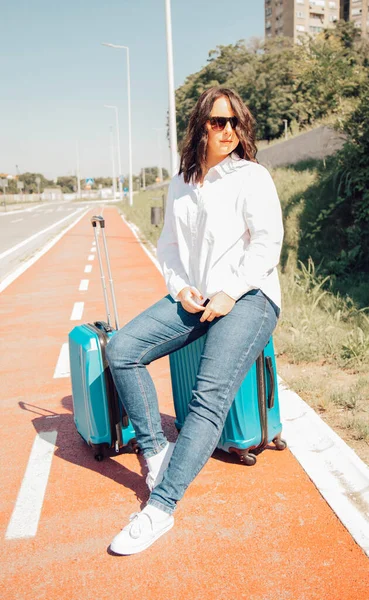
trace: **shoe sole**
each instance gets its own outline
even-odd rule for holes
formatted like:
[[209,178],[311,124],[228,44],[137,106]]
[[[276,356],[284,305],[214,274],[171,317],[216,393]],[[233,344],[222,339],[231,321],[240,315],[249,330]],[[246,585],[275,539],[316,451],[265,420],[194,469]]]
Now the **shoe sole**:
[[174,525],[174,518],[170,524],[158,533],[146,543],[129,551],[122,551],[118,549],[114,549],[114,545],[113,542],[110,546],[111,551],[118,555],[132,555],[140,552],[146,549],[154,543],[158,539],[164,534],[170,530]]

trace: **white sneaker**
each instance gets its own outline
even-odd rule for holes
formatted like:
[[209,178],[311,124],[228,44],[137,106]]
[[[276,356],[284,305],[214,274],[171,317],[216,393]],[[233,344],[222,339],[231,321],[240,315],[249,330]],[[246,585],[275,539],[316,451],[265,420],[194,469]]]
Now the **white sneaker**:
[[176,443],[168,442],[167,446],[163,449],[156,455],[147,459],[147,463],[149,470],[149,472],[146,478],[146,482],[149,488],[150,492],[158,485],[160,484],[163,478],[166,469],[170,461],[175,445]]
[[125,527],[114,538],[109,548],[115,553],[122,555],[129,555],[138,553],[146,549],[165,533],[173,527],[174,523],[174,517],[155,507],[149,505],[140,512],[133,513],[130,517],[130,523]]

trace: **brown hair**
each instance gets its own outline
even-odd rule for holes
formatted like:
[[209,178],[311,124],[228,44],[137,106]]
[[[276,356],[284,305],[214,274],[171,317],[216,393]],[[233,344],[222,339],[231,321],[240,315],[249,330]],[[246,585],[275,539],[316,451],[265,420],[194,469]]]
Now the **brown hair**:
[[208,133],[205,125],[211,112],[215,100],[223,96],[228,98],[235,116],[237,117],[238,121],[235,132],[239,140],[239,144],[234,151],[241,158],[254,162],[258,162],[255,157],[257,150],[255,143],[255,120],[250,111],[241,98],[237,93],[228,88],[212,87],[203,92],[197,101],[191,113],[181,154],[179,174],[183,173],[185,183],[189,183],[191,179],[196,183],[201,179],[206,167],[206,156],[208,137]]

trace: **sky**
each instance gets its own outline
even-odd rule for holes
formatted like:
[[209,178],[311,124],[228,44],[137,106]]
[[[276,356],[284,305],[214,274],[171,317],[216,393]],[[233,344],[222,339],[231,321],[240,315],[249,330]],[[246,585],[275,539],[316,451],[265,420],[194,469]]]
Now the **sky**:
[[[104,108],[104,104],[118,106],[122,168],[123,173],[128,173],[128,116],[126,51],[104,47],[102,41],[128,46],[130,51],[133,173],[138,174],[142,167],[157,166],[161,152],[162,166],[169,169],[170,158],[166,133],[166,117],[168,109],[168,82],[165,17],[165,0],[65,0],[60,2],[41,0],[0,0],[1,35],[0,40],[0,173],[15,174],[17,165],[19,172],[40,172],[49,178],[76,174],[76,147],[78,141],[81,177],[111,176],[112,170],[109,127],[115,126],[115,111]],[[201,69],[207,62],[209,51],[218,45],[235,44],[238,40],[264,36],[264,0],[171,0],[174,70],[175,88],[179,87],[189,75]]]

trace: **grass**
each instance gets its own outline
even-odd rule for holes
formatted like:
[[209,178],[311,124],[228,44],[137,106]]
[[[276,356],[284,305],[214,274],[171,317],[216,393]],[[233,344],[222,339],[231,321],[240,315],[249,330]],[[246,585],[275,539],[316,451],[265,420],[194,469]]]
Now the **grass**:
[[166,188],[163,188],[165,191],[161,189],[142,191],[134,195],[133,206],[129,206],[128,199],[127,199],[122,203],[117,203],[118,208],[124,215],[126,219],[139,227],[143,240],[150,242],[156,247],[157,241],[161,233],[162,225],[156,226],[151,224],[151,207],[163,207],[163,196],[166,196]]

